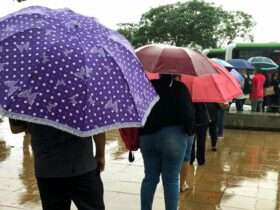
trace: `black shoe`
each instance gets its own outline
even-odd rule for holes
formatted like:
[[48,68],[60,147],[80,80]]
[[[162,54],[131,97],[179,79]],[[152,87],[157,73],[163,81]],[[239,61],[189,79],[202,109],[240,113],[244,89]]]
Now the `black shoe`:
[[201,166],[205,164],[205,161],[198,161],[198,165]]
[[211,151],[212,150],[213,151],[217,151],[216,147],[212,147]]

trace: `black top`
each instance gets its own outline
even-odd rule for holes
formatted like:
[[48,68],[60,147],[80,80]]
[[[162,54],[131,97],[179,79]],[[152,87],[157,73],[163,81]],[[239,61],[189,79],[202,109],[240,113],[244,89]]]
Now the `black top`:
[[160,97],[160,99],[156,105],[153,108],[148,118],[144,128],[140,129],[140,135],[149,134],[153,133],[159,130],[164,127],[171,126],[183,126],[187,134],[191,135],[193,134],[194,120],[195,119],[194,114],[193,106],[190,95],[187,89],[184,84],[178,81],[174,80],[170,80],[162,78],[158,80],[152,80],[152,84]]
[[208,126],[210,119],[209,119],[210,117],[208,112],[207,107],[205,103],[194,103],[195,113],[195,125],[196,127],[201,126]]
[[276,105],[280,105],[280,81],[275,79],[273,79],[271,84],[274,88],[274,93],[271,97],[271,104]]
[[207,103],[207,109],[209,114],[210,120],[210,122],[215,123],[216,123],[218,119],[217,120],[218,116],[218,112],[221,108],[222,109],[219,105],[218,103]]
[[243,92],[245,95],[250,94],[252,85],[252,81],[249,76],[250,75],[246,75],[245,77],[242,75],[244,78],[244,83]]
[[91,137],[83,138],[75,136],[52,127],[20,121],[10,120],[10,123],[17,125],[27,125],[27,130],[31,135],[31,142],[34,155],[35,163],[35,173],[36,177],[44,178],[57,177],[70,177],[80,175],[95,169],[97,165],[95,159],[93,155],[93,145]]

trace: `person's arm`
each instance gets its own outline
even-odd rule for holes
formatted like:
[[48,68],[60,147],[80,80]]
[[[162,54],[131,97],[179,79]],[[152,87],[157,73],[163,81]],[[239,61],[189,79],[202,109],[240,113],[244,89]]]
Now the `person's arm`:
[[95,158],[97,162],[98,169],[101,171],[103,171],[105,167],[105,146],[106,138],[105,133],[101,133],[93,136],[96,147],[96,154]]
[[27,124],[25,122],[18,120],[9,119],[10,128],[12,133],[15,134],[23,132],[26,132],[27,130]]

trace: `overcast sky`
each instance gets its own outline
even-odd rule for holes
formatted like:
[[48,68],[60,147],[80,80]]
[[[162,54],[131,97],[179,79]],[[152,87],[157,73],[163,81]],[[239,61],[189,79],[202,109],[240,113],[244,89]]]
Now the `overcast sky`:
[[[165,4],[178,2],[178,0],[27,0],[26,2],[18,3],[14,0],[0,0],[0,16],[3,16],[9,13],[30,5],[42,5],[54,8],[59,8],[68,7],[80,13],[98,18],[102,23],[115,29],[117,23],[128,22],[138,22],[142,14],[150,9],[150,8]],[[213,2],[227,10],[240,10],[252,15],[257,24],[254,30],[255,41],[264,42],[280,41],[280,28],[277,23],[280,19],[280,2],[277,4],[278,0],[205,0],[208,2]]]

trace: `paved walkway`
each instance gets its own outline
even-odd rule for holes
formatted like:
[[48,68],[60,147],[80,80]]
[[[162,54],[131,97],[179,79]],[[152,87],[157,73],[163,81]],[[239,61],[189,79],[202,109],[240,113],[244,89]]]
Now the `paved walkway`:
[[[207,162],[205,166],[199,167],[195,164],[191,171],[189,179],[192,187],[188,192],[181,193],[180,202],[180,210],[276,210],[280,209],[279,183],[280,159],[280,133],[227,130],[224,139],[219,142],[218,152],[207,151]],[[32,153],[29,146],[29,139],[22,136],[24,135],[11,135],[6,122],[0,124],[0,138],[3,142],[0,145],[0,210],[17,210],[15,209],[35,210],[40,209],[40,201],[34,177]],[[124,150],[121,142],[116,140],[117,136],[115,132],[108,135],[107,152],[107,161],[106,170],[102,175],[104,179],[106,210],[139,210],[139,198],[140,184],[143,177],[143,165],[140,153],[136,153],[136,161],[130,165],[127,160],[127,154]],[[155,197],[154,210],[164,210],[163,195],[163,188],[159,186]]]

